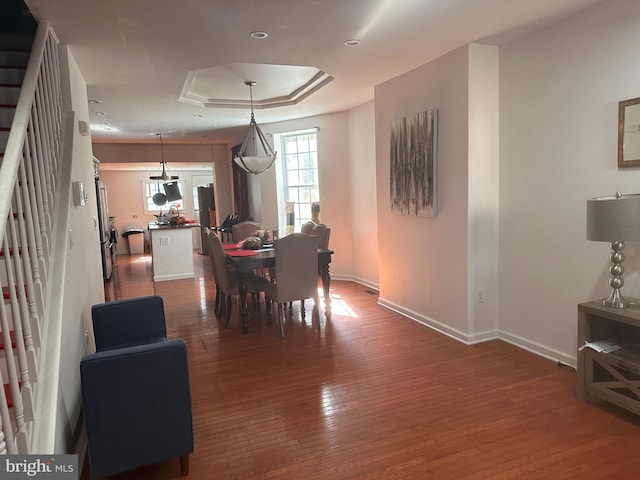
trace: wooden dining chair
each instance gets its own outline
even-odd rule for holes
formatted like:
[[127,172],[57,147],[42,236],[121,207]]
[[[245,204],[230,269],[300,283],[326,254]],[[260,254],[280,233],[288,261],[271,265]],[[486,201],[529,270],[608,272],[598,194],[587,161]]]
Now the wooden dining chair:
[[[320,330],[319,302],[317,269],[318,269],[317,237],[302,233],[294,233],[274,241],[274,247],[276,251],[276,257],[275,261],[277,276],[274,282],[265,288],[265,295],[276,303],[281,336],[284,337],[284,319],[285,303],[303,299],[312,298],[314,302],[311,321],[316,320],[317,329]],[[304,320],[304,301],[302,301],[301,312],[302,319]]]
[[262,225],[259,223],[251,221],[243,221],[232,226],[232,241],[235,243],[241,242],[241,241],[250,236],[256,231],[262,229]]
[[218,236],[209,228],[205,226],[205,246],[204,244],[205,251],[209,257],[211,265],[215,283],[216,291],[215,297],[214,312],[217,315],[219,312],[221,295],[221,291],[215,265],[214,257],[212,253],[210,253],[209,240],[209,235]]
[[[214,277],[217,283],[217,288],[220,292],[220,299],[218,313],[219,317],[224,319],[224,327],[228,329],[232,308],[232,296],[239,296],[239,290],[240,278],[238,274],[232,271],[230,266],[226,263],[226,255],[220,239],[212,233],[205,236],[207,250],[213,261]],[[269,282],[265,277],[258,275],[248,275],[245,279],[248,286],[247,293],[254,295],[254,301],[259,309],[259,300],[257,297],[259,293],[264,291]]]

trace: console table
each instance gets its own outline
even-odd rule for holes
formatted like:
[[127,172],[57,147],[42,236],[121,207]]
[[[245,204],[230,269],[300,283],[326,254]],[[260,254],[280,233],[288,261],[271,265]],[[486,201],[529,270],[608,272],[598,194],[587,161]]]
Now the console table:
[[587,402],[596,398],[610,402],[640,415],[640,300],[627,298],[630,302],[629,308],[621,309],[602,306],[601,301],[582,303],[578,305],[578,329],[577,342],[579,348],[588,342],[610,339],[620,346],[620,349],[607,353],[602,353],[587,347],[577,353],[577,396],[579,400]]

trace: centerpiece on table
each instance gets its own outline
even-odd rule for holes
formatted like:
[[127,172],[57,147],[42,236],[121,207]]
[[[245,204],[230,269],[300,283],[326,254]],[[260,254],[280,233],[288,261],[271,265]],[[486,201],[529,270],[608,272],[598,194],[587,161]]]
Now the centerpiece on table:
[[244,249],[258,249],[262,248],[267,245],[271,245],[273,241],[272,233],[268,230],[256,230],[251,235],[240,242],[238,246]]

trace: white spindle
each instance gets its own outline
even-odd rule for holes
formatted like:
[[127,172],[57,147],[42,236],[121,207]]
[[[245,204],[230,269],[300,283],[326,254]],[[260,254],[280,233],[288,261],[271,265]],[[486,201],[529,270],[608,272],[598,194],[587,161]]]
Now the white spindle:
[[25,159],[25,164],[27,168],[29,178],[32,179],[30,193],[34,199],[34,219],[37,218],[37,223],[33,225],[35,228],[37,252],[39,262],[45,281],[47,277],[47,271],[46,267],[49,257],[49,246],[47,230],[46,212],[44,206],[44,200],[43,181],[40,174],[40,164],[38,159],[37,136],[34,125],[34,118],[36,114],[34,106],[33,114],[29,121],[27,140],[25,147],[29,152]]
[[[10,454],[18,454],[15,442],[15,438],[12,427],[11,428],[12,423],[7,400],[4,394],[4,387],[0,396],[0,416],[2,427],[2,438],[4,445],[4,452]],[[7,309],[3,300],[0,304],[0,327],[4,329],[9,324],[7,310]],[[0,381],[4,386],[4,377],[0,369]],[[0,283],[0,288],[5,286]],[[6,268],[6,262],[5,263],[5,270]]]
[[[36,238],[34,224],[37,223],[34,218],[36,213],[32,210],[31,195],[29,185],[33,185],[33,182],[27,180],[26,167],[24,160],[19,169],[19,177],[21,188],[21,193],[18,204],[18,214],[22,210],[24,214],[25,221],[22,225],[26,228],[25,232],[20,231],[22,239],[20,243],[27,246],[25,257],[25,261],[31,267],[27,269],[27,284],[31,290],[29,307],[30,317],[30,323],[36,330],[33,335],[33,341],[37,349],[41,346],[41,339],[40,332],[42,316],[44,312],[44,296],[40,272],[40,268],[37,256]],[[24,200],[24,206],[21,204]]]
[[[4,343],[5,360],[7,368],[8,378],[12,401],[12,419],[15,424],[17,446],[19,452],[24,452],[21,447],[21,440],[26,438],[26,428],[24,416],[24,408],[20,391],[19,376],[10,334],[12,327],[16,333],[22,326],[21,313],[16,292],[15,274],[12,261],[6,261],[5,264],[7,276],[7,283],[11,309],[12,325],[6,315],[2,319],[1,327]],[[5,234],[3,241],[3,249],[7,252],[11,251],[11,246],[8,240],[8,235]],[[13,213],[11,210],[11,215],[8,226],[10,232],[13,228]]]
[[[17,183],[14,195],[18,220],[17,227],[11,239],[14,246],[14,252],[20,252],[15,257],[19,260],[15,262],[16,278],[17,284],[24,287],[20,290],[21,294],[21,306],[24,310],[23,322],[21,333],[25,338],[20,342],[19,353],[21,347],[24,351],[25,357],[21,373],[23,385],[30,385],[30,379],[36,382],[36,358],[35,345],[40,346],[39,338],[35,339],[32,332],[32,327],[39,328],[40,321],[36,303],[35,292],[31,267],[30,255],[28,245],[26,226],[26,214],[23,208],[22,196],[24,187]],[[24,171],[22,164],[19,173]],[[33,417],[26,416],[30,421]]]

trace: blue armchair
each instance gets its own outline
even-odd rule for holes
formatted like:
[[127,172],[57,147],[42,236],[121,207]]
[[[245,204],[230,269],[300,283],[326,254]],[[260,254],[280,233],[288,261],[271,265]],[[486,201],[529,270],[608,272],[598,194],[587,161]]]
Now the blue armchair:
[[96,340],[96,353],[85,356],[80,364],[82,399],[88,439],[88,456],[92,477],[105,477],[180,456],[181,474],[188,475],[189,455],[194,448],[188,357],[186,344],[183,339],[167,340],[162,297],[150,296],[95,305],[92,309],[92,318]]

